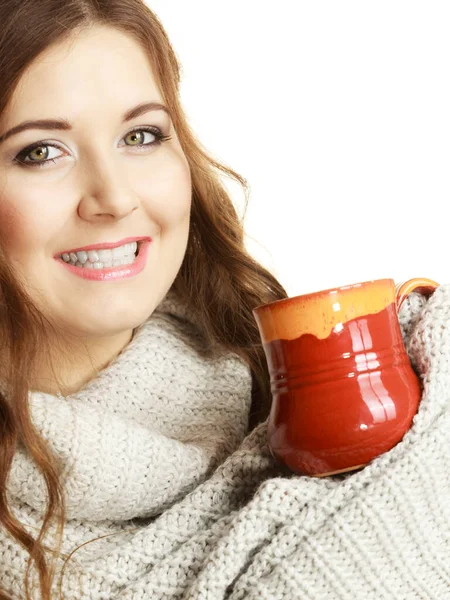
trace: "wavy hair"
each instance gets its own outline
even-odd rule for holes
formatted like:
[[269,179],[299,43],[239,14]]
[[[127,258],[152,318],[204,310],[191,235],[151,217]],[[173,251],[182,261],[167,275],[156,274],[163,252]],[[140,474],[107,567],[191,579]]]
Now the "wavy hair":
[[[241,175],[213,158],[202,146],[189,126],[179,99],[180,64],[159,19],[142,0],[0,0],[0,115],[6,109],[23,73],[38,56],[50,46],[64,41],[83,30],[98,26],[112,27],[130,35],[147,53],[163,98],[171,113],[174,127],[190,166],[192,181],[192,202],[189,238],[184,260],[172,286],[182,300],[192,307],[211,342],[219,343],[242,357],[251,369],[253,383],[250,429],[268,416],[271,401],[270,380],[266,360],[252,309],[258,305],[285,298],[288,294],[274,275],[255,260],[245,248],[243,221],[245,215],[240,219],[221,179],[222,175],[228,176],[241,186],[245,194],[245,210],[248,203],[249,185]],[[47,556],[43,540],[51,525],[56,522],[57,548],[50,553],[57,559],[61,543],[65,519],[64,495],[59,478],[60,468],[45,441],[33,425],[28,403],[33,367],[54,338],[53,326],[40,312],[27,294],[25,283],[12,268],[0,245],[0,355],[5,358],[0,364],[0,381],[6,382],[8,393],[0,393],[0,525],[29,552],[24,584],[26,599],[30,599],[30,570],[35,565],[37,576],[36,584],[43,600],[50,600],[56,571],[56,561]],[[22,445],[37,465],[45,479],[48,497],[41,530],[35,539],[14,516],[8,504],[6,485],[17,445]],[[0,591],[0,600],[11,600],[5,591]]]

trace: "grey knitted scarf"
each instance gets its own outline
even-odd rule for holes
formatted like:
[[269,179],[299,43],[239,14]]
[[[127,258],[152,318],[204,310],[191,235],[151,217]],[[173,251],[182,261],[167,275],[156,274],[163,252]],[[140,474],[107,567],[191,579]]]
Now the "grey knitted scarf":
[[[35,422],[63,464],[68,511],[59,575],[65,558],[79,545],[88,542],[72,555],[61,575],[64,599],[170,599],[201,600],[237,599],[368,600],[450,600],[450,285],[441,286],[428,301],[413,293],[401,308],[400,321],[408,353],[423,385],[423,396],[412,426],[399,444],[359,471],[319,479],[287,473],[275,464],[266,445],[266,422],[245,436],[251,389],[250,371],[238,356],[205,346],[200,329],[170,293],[118,358],[77,394],[66,399],[38,393],[30,398]],[[39,526],[46,492],[41,477],[23,451],[18,450],[7,493],[18,517],[35,533]],[[3,587],[17,600],[23,597],[22,581],[27,553],[0,529],[0,576]]]

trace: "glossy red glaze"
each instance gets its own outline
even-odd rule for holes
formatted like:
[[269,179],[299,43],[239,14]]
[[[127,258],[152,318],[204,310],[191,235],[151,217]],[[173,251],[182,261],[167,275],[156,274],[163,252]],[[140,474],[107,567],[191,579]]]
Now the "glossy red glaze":
[[397,315],[396,305],[394,301],[380,312],[350,320],[338,331],[334,329],[328,337],[321,339],[308,333],[292,340],[275,340],[264,345],[271,377],[273,402],[268,429],[269,444],[274,457],[296,472],[317,476],[358,468],[396,445],[410,427],[419,404],[421,393],[419,381],[412,368],[405,350]]

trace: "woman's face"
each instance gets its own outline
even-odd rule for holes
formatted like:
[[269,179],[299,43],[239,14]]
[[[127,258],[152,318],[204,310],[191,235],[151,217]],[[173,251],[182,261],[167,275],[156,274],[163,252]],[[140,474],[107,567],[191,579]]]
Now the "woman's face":
[[[191,203],[191,179],[189,167],[169,115],[163,110],[144,110],[124,121],[125,115],[142,103],[163,103],[147,57],[136,41],[116,30],[99,27],[45,52],[28,69],[0,121],[0,239],[14,268],[26,282],[28,291],[42,311],[65,332],[85,339],[114,337],[129,332],[149,317],[170,288],[181,266],[187,246]],[[80,277],[87,267],[68,268],[58,257],[75,249],[120,242],[127,238],[151,238],[146,261],[141,271],[130,276],[99,280]],[[68,121],[70,128],[34,126],[3,139],[5,133],[25,122],[45,119]],[[77,261],[106,260],[121,253],[90,254],[77,255]],[[104,270],[98,264],[88,271],[97,275]],[[159,136],[170,136],[170,140],[158,142]]]

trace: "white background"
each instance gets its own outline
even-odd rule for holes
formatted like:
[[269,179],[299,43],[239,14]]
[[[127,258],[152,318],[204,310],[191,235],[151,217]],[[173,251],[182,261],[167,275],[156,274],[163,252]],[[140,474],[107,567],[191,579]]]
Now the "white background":
[[[280,0],[276,2],[249,0],[145,0],[162,21],[182,65],[181,98],[191,125],[208,151],[249,180],[251,191],[245,222],[248,250],[278,277],[290,296],[371,279],[388,277],[398,281],[420,276],[450,283],[450,179],[450,4],[446,1],[322,1]],[[238,186],[224,179],[242,216],[244,195]]]

